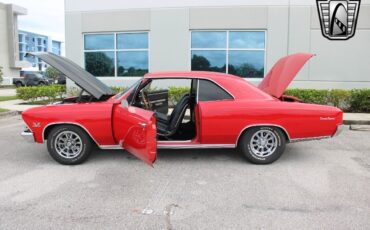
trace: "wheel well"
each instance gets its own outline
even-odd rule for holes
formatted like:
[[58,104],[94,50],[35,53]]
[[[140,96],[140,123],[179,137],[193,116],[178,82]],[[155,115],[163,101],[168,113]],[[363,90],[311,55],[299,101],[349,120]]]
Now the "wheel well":
[[53,124],[46,127],[46,128],[43,132],[43,140],[47,140],[47,138],[52,129],[58,126],[64,126],[62,125],[68,126],[72,126],[80,128],[81,130],[87,134],[93,143],[97,145],[96,141],[91,137],[90,133],[86,131],[86,129],[81,126],[76,124],[64,123],[59,123],[57,124]]
[[239,136],[237,142],[237,146],[239,146],[239,142],[241,138],[244,134],[245,133],[249,130],[256,127],[271,127],[279,129],[283,133],[285,137],[287,142],[290,142],[289,136],[286,130],[283,128],[279,126],[271,125],[254,125],[256,126],[251,126],[244,129]]

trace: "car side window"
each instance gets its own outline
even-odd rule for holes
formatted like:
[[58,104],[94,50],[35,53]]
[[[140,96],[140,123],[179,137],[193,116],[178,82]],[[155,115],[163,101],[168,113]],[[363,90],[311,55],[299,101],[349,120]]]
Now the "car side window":
[[198,101],[210,101],[225,100],[229,100],[234,98],[227,92],[219,86],[216,84],[208,80],[206,80],[200,79],[199,82]]
[[35,80],[36,78],[37,77],[33,74],[28,74],[27,77],[29,80]]

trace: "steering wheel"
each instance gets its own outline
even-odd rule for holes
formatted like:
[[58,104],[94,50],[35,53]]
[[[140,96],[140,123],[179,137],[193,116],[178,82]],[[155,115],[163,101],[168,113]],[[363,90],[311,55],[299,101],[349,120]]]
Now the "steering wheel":
[[148,97],[147,96],[145,92],[143,91],[145,90],[141,90],[140,95],[141,93],[142,101],[143,99],[145,109],[150,110],[151,108]]

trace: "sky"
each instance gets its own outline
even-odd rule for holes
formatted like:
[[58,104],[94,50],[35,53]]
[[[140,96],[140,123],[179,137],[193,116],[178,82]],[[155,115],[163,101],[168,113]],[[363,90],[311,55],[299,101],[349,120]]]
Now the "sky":
[[49,36],[54,40],[64,41],[64,4],[64,0],[0,0],[0,2],[5,3],[9,3],[24,7],[28,11],[27,15],[22,15],[18,17],[19,21],[18,24],[19,29],[28,31],[38,33]]

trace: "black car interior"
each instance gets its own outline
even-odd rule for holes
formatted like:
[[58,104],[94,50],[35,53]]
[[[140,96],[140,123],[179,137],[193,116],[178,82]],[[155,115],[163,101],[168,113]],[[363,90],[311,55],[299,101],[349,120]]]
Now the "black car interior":
[[169,117],[165,117],[162,115],[158,115],[161,113],[157,113],[157,127],[157,131],[159,136],[169,137],[175,134],[176,131],[178,130],[179,126],[185,115],[186,109],[189,107],[190,103],[190,96],[189,94],[185,94],[179,101],[174,108],[170,116]]
[[169,89],[160,89],[158,90],[154,89],[147,90],[150,88],[151,80],[140,88],[138,90],[132,104],[134,106],[153,111],[155,114],[157,121],[157,136],[158,140],[191,140],[196,136],[196,132],[194,108],[196,103],[196,87],[197,81],[193,79],[191,82],[191,86],[188,92],[184,93],[176,103],[172,103],[169,99]]

